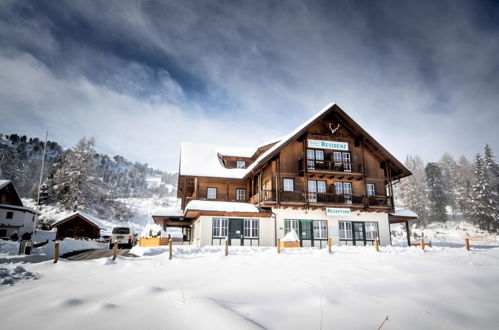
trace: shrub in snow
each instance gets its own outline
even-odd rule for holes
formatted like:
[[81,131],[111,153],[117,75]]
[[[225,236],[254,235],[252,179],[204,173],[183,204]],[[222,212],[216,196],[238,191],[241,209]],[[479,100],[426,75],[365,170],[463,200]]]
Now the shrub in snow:
[[161,226],[157,224],[147,224],[144,228],[139,237],[148,238],[163,237],[167,237],[167,236],[166,232],[164,232]]

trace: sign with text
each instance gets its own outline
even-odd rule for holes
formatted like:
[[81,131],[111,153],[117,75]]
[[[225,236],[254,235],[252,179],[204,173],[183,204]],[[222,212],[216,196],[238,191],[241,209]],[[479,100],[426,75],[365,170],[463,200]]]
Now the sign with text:
[[326,208],[326,215],[329,216],[350,216],[351,214],[351,210],[347,208]]
[[327,149],[338,150],[343,150],[348,151],[348,143],[346,142],[330,141],[319,140],[309,139],[308,142],[308,147],[315,148]]

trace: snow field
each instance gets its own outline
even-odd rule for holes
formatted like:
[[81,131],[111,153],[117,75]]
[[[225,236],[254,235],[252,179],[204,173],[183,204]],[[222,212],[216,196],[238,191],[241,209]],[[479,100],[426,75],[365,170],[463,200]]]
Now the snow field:
[[[64,329],[70,324],[75,329],[142,328],[205,329],[376,329],[386,316],[391,316],[382,329],[496,329],[499,319],[497,312],[499,308],[499,247],[495,246],[467,251],[463,248],[433,247],[424,252],[417,248],[383,247],[380,253],[375,252],[373,247],[334,247],[331,255],[324,249],[285,249],[278,255],[275,248],[251,248],[231,247],[228,258],[224,256],[222,247],[197,248],[190,246],[174,246],[174,259],[168,260],[168,247],[146,248],[135,247],[132,252],[141,256],[137,258],[120,257],[114,262],[107,258],[80,262],[61,260],[55,265],[49,261],[33,264],[22,264],[25,270],[37,275],[40,279],[19,282],[12,286],[0,286],[0,306],[3,316],[2,327],[6,329],[35,327],[39,329]],[[8,264],[7,269],[13,269],[20,264]],[[19,313],[19,306],[23,306],[23,313]]]

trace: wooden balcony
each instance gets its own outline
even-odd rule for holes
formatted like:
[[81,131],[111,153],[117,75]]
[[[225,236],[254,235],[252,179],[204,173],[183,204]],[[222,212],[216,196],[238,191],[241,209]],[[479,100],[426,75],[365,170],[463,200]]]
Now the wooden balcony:
[[304,173],[310,176],[323,176],[336,177],[340,179],[346,178],[351,179],[356,179],[360,180],[362,177],[362,164],[355,163],[351,162],[342,162],[323,160],[299,160],[299,169],[300,173]]
[[259,203],[268,206],[275,205],[278,200],[280,204],[287,205],[305,205],[321,207],[322,206],[340,206],[350,205],[351,207],[362,208],[366,207],[383,208],[391,207],[391,196],[368,196],[352,194],[318,193],[307,193],[299,191],[278,191],[278,193],[274,190],[264,190],[250,198],[253,204]]

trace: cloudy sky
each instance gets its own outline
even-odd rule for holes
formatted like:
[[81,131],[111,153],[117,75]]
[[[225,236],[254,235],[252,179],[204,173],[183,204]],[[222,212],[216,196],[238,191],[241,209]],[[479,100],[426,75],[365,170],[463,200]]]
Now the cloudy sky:
[[486,1],[154,1],[19,1],[5,0],[0,3],[0,132],[42,137],[47,129],[51,138],[70,148],[83,136],[95,137],[98,151],[117,154],[167,170],[177,170],[180,141],[250,146],[287,133],[331,101],[337,103],[401,161],[409,154],[418,154],[428,161],[437,160],[445,150],[458,158],[462,153],[470,157],[488,143],[499,153],[499,13],[499,5]]

